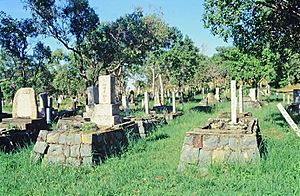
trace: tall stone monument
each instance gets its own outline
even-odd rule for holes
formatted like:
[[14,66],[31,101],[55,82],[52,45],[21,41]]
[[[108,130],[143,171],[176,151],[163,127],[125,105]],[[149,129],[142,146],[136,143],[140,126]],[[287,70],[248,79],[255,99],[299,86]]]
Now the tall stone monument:
[[236,88],[236,82],[237,81],[233,80],[231,82],[231,122],[233,123],[237,123],[237,103]]
[[110,75],[106,75],[102,76],[99,76],[99,104],[95,104],[95,109],[91,117],[91,121],[95,123],[99,126],[112,126],[121,123],[121,118],[119,115],[119,104],[116,104],[115,97],[115,77]]
[[37,119],[38,115],[36,98],[35,97],[35,93],[33,88],[20,88],[16,93],[13,102],[12,113],[12,117],[15,118],[24,118]]
[[249,94],[249,98],[250,96],[251,101],[256,101],[257,100],[256,97],[256,88],[251,88]]

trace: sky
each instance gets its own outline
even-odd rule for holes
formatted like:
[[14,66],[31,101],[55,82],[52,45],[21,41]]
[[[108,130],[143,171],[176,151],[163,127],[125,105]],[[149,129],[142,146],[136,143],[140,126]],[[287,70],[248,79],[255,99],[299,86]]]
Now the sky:
[[[90,6],[94,8],[101,21],[111,21],[128,13],[132,13],[136,7],[141,7],[145,13],[160,13],[165,21],[171,26],[175,26],[184,34],[189,36],[200,50],[200,51],[206,55],[211,56],[216,52],[215,48],[219,46],[229,46],[232,44],[223,42],[222,39],[216,37],[211,34],[208,29],[203,28],[202,17],[204,11],[203,0],[89,0]],[[23,5],[20,0],[0,0],[0,11],[3,11],[15,18],[23,18],[30,17],[30,13],[23,8]],[[60,47],[54,40],[47,41],[47,43],[53,49]]]

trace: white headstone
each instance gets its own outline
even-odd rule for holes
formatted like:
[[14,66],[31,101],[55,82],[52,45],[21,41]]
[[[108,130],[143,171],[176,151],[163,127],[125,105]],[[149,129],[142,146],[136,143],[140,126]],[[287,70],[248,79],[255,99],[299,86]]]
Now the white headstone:
[[220,89],[217,87],[215,90],[215,99],[218,101],[220,101]]
[[256,88],[251,88],[249,94],[251,101],[256,101]]
[[175,92],[172,92],[172,109],[173,113],[176,113],[176,101]]
[[290,94],[288,94],[287,97],[287,104],[290,104]]
[[286,101],[285,98],[285,94],[283,94],[283,103],[287,102]]
[[239,88],[239,112],[242,113],[243,111],[243,95],[242,84]]
[[34,89],[30,88],[20,88],[16,93],[13,102],[12,113],[12,117],[15,118],[27,118],[36,119],[38,115],[37,106]]
[[236,89],[236,82],[237,81],[233,80],[231,82],[231,122],[233,123],[237,123],[237,104]]
[[145,112],[148,116],[149,112],[149,101],[148,92],[145,92],[144,95],[144,100],[145,98],[144,102],[145,108]]

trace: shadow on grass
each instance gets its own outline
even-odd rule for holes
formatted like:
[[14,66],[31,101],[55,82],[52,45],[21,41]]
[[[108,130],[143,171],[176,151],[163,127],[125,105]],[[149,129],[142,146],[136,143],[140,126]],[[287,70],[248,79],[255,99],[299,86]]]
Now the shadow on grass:
[[150,137],[145,140],[147,141],[155,141],[169,138],[170,136],[168,134],[164,133],[159,133],[161,134],[154,134],[150,136]]
[[211,113],[212,111],[212,106],[197,106],[190,109],[193,111],[200,112]]

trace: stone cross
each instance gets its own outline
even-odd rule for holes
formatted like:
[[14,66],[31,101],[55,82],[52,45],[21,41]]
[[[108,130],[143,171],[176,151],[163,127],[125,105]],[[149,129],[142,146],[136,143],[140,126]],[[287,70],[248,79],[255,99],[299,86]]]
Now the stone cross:
[[219,103],[220,99],[220,89],[217,87],[215,90],[215,98]]
[[277,103],[277,107],[283,116],[290,126],[296,133],[300,138],[300,131],[298,127],[292,119],[284,108],[280,102],[278,105]]
[[176,100],[175,93],[173,90],[172,95],[172,107],[173,111],[172,109],[173,113],[176,113]]
[[145,113],[147,116],[149,113],[149,101],[148,92],[145,92],[144,95],[144,99]]
[[233,80],[231,82],[231,122],[233,123],[237,123],[237,104],[236,89],[236,82],[237,81]]
[[242,85],[240,85],[239,89],[238,93],[239,91],[239,113],[242,113],[243,111],[243,92]]

